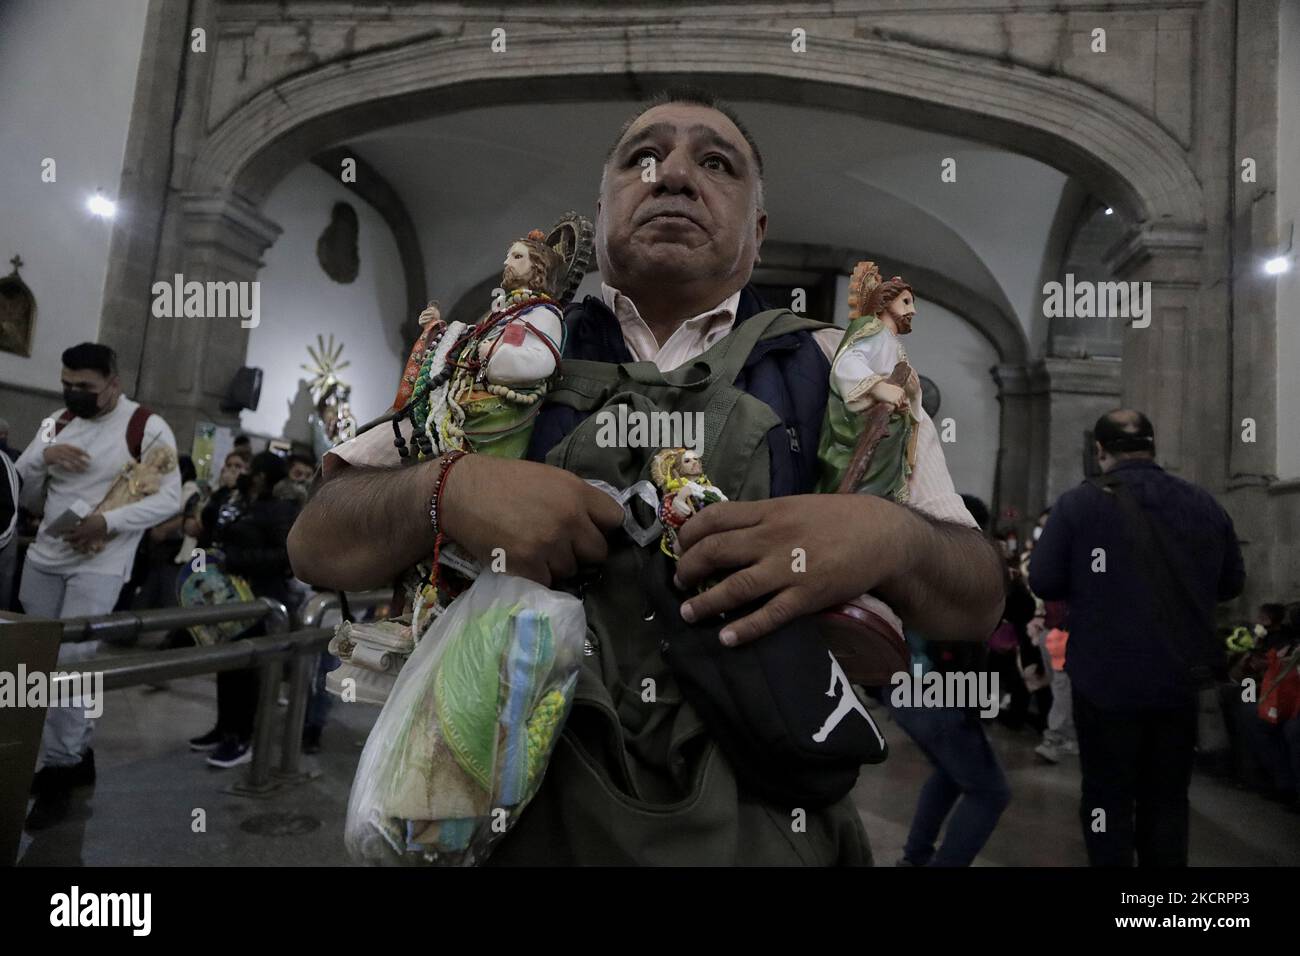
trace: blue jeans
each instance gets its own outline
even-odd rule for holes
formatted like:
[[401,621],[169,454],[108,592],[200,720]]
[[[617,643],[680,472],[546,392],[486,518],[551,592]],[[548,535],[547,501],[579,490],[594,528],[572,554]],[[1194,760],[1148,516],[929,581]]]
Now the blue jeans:
[[[976,713],[950,708],[891,708],[894,718],[936,768],[922,789],[904,852],[905,860],[915,865],[946,866],[969,866],[987,841],[1011,798],[1009,786]],[[949,825],[937,853],[934,846],[946,818]]]
[[320,729],[324,727],[332,706],[331,696],[325,690],[327,674],[341,665],[341,660],[326,651],[322,651],[315,664],[305,718],[305,727]]
[[[29,558],[25,563],[19,597],[25,612],[33,617],[55,619],[103,614],[112,610],[124,583],[120,576],[72,571],[51,571],[35,566]],[[83,708],[50,706],[47,710],[36,768],[73,766],[80,762],[89,750],[93,735],[94,721]],[[100,641],[60,644],[57,661],[59,670],[80,671],[82,662],[97,657]]]

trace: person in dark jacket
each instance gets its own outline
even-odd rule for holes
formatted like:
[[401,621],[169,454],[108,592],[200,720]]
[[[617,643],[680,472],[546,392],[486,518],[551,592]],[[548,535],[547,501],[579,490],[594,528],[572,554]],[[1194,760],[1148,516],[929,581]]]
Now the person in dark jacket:
[[[248,473],[239,476],[235,492],[222,500],[214,500],[204,509],[202,545],[221,552],[225,572],[245,578],[254,595],[288,603],[290,570],[286,540],[300,508],[296,500],[274,496],[273,489],[288,473],[283,459],[271,452],[263,452],[253,456]],[[218,713],[216,726],[206,734],[189,740],[192,750],[211,751],[206,761],[212,766],[227,768],[252,761],[251,745],[258,698],[258,670],[224,671],[217,676]],[[242,639],[265,633],[261,624],[237,638]]]
[[1244,566],[1231,518],[1207,491],[1166,472],[1156,464],[1153,424],[1138,411],[1118,410],[1103,416],[1095,426],[1096,449],[1103,476],[1065,493],[1053,508],[1030,565],[1030,585],[1039,598],[1069,601],[1071,624],[1067,671],[1070,676],[1082,774],[1081,822],[1092,865],[1132,866],[1135,850],[1139,865],[1186,865],[1188,856],[1188,797],[1197,729],[1197,692],[1214,659],[1213,618],[1215,603],[1236,597],[1244,586]]

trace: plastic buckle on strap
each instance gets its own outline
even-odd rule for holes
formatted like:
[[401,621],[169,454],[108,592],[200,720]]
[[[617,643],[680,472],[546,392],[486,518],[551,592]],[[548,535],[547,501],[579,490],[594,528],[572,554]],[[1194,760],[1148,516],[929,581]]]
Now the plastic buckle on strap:
[[[643,547],[660,538],[663,530],[658,516],[660,503],[656,487],[648,480],[643,480],[621,491],[598,479],[586,479],[589,484],[613,498],[624,510],[625,516],[622,528],[638,546]],[[631,508],[630,501],[634,498],[638,498],[651,508],[655,517],[651,524],[643,527],[637,520]]]

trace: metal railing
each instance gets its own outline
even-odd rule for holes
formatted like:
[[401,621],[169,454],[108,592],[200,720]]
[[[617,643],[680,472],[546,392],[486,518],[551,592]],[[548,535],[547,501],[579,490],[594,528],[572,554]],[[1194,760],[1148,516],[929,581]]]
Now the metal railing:
[[271,598],[264,597],[248,602],[238,602],[195,608],[170,608],[117,612],[93,616],[69,618],[63,621],[63,643],[118,639],[155,631],[167,631],[196,625],[248,620],[265,620],[267,632],[271,634],[283,633],[289,630],[290,618],[284,604]]
[[[76,642],[170,630],[194,625],[246,620],[264,620],[268,636],[241,639],[213,645],[95,658],[77,663],[78,670],[103,673],[105,691],[178,678],[256,667],[260,670],[259,693],[252,745],[253,759],[245,782],[235,790],[259,795],[279,786],[271,779],[274,718],[282,665],[289,663],[289,700],[281,743],[280,775],[290,781],[300,778],[301,738],[317,660],[333,635],[333,629],[316,627],[327,612],[342,606],[337,593],[326,592],[315,595],[303,606],[301,630],[289,632],[289,615],[283,604],[270,598],[205,607],[146,610],[69,619],[64,622],[63,642]],[[359,611],[390,602],[392,591],[369,591],[348,595],[349,608]],[[72,675],[62,675],[53,682],[72,681]]]

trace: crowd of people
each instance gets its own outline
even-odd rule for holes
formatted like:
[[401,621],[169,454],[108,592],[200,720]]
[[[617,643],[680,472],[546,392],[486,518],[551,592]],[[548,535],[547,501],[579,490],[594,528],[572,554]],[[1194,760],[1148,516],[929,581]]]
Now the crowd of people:
[[[913,670],[996,675],[996,715],[982,714],[980,703],[924,708],[890,706],[894,720],[935,767],[921,791],[900,866],[968,866],[976,859],[1012,800],[1011,789],[982,721],[991,717],[1050,765],[1078,755],[1083,778],[1080,816],[1093,864],[1186,863],[1187,790],[1194,761],[1300,811],[1300,603],[1262,605],[1252,627],[1219,630],[1213,647],[1174,646],[1181,636],[1204,631],[1215,603],[1240,593],[1244,574],[1231,522],[1209,495],[1154,465],[1154,429],[1139,413],[1121,412],[1098,421],[1097,448],[1103,476],[1084,483],[1041,514],[1023,542],[1010,527],[992,535],[1006,563],[1006,600],[1002,621],[985,642],[928,640],[913,629],[906,632]],[[50,618],[177,606],[180,581],[198,553],[244,583],[251,596],[272,598],[296,614],[312,590],[294,577],[287,543],[316,471],[316,461],[304,452],[253,451],[251,439],[240,435],[210,481],[201,479],[188,455],[177,456],[166,422],[121,394],[112,350],[88,342],[64,353],[65,411],[54,424],[57,436],[37,434],[22,452],[9,446],[8,424],[0,419],[0,450],[11,482],[21,487],[0,553],[0,595],[6,608]],[[28,829],[40,829],[63,818],[71,789],[95,782],[92,721],[76,709],[51,708],[44,733]],[[214,727],[188,742],[215,768],[231,768],[249,762],[259,696],[257,670],[219,673]],[[304,751],[318,750],[329,703],[323,680],[337,659],[321,654],[303,736]],[[87,512],[86,503],[113,496],[125,474],[142,487],[134,500]],[[1168,551],[1167,535],[1194,537],[1200,564],[1180,564]],[[1180,510],[1156,533],[1123,502],[1129,494],[1148,511]],[[61,646],[60,666],[95,656],[95,641]],[[1127,566],[1105,566],[1110,561],[1160,561],[1180,583]],[[993,521],[982,500],[963,495],[970,517],[989,535]],[[181,629],[166,635],[163,648],[195,644],[196,633]],[[172,449],[155,474],[141,471],[156,446]],[[265,633],[257,624],[222,635],[236,641]],[[1128,523],[1104,520],[1110,494]],[[59,530],[55,520],[70,508],[81,520]],[[1110,816],[1109,826],[1093,826],[1098,811]]]
[[[913,668],[992,672],[1001,692],[995,720],[1013,734],[1032,734],[1036,756],[1049,765],[1078,755],[1082,780],[1080,821],[1090,861],[1095,865],[1186,865],[1188,857],[1188,789],[1195,764],[1300,812],[1300,672],[1300,604],[1266,603],[1251,628],[1214,628],[1214,605],[1241,594],[1245,572],[1231,520],[1209,494],[1156,466],[1154,427],[1142,414],[1125,410],[1102,416],[1094,430],[1100,475],[1082,483],[1041,514],[1024,542],[1010,526],[993,534],[1008,568],[1004,619],[983,646],[939,644],[909,634]],[[969,865],[989,838],[1012,795],[974,706],[923,711],[895,708],[895,718],[935,767],[920,796],[900,865]],[[965,495],[970,514],[987,530],[991,519],[983,501]]]
[[[160,416],[123,395],[112,349],[85,342],[64,351],[62,377],[65,408],[53,414],[21,452],[9,446],[9,424],[0,420],[0,455],[6,456],[8,536],[0,553],[0,607],[52,619],[178,606],[182,577],[195,566],[213,565],[222,575],[238,580],[245,596],[274,598],[295,616],[312,591],[293,577],[285,542],[307,495],[317,462],[306,452],[253,451],[251,438],[239,435],[212,480],[201,480],[189,455],[177,455],[172,431]],[[37,798],[26,823],[29,830],[46,828],[65,817],[72,789],[95,783],[93,720],[77,707],[49,708],[32,789]],[[224,671],[217,676],[217,712],[212,730],[188,741],[192,750],[206,753],[207,764],[223,770],[249,762],[258,700],[258,670]],[[318,751],[330,701],[323,691],[325,672],[338,661],[322,653],[303,735],[304,751]],[[61,669],[99,654],[99,641],[61,644],[58,661]],[[207,636],[198,628],[167,633],[163,648],[192,645]],[[264,634],[264,623],[229,626],[221,638],[239,640]]]

